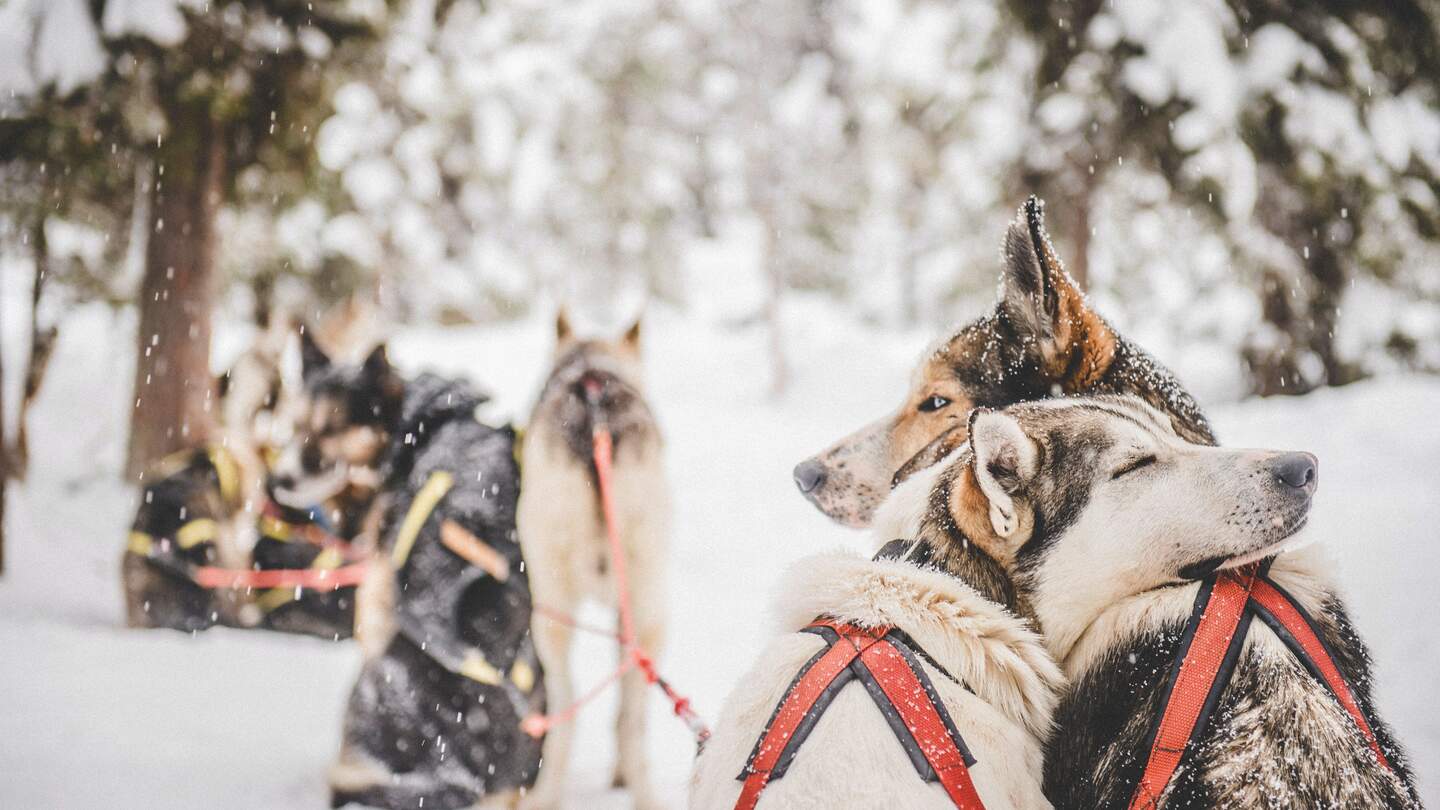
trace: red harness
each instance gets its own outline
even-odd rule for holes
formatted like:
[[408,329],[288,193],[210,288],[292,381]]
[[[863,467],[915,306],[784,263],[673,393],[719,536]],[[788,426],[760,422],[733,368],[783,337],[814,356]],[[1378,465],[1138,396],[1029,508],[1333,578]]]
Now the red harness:
[[820,618],[804,630],[823,636],[828,646],[813,656],[797,674],[760,737],[738,779],[744,782],[735,810],[753,810],[768,782],[781,778],[806,737],[842,687],[855,678],[861,680],[924,780],[939,782],[956,807],[965,810],[984,810],[967,768],[976,764],[916,655],[925,655],[902,632],[886,627],[868,629]]
[[1347,680],[1339,670],[1314,621],[1292,597],[1267,576],[1268,565],[1254,564],[1238,570],[1218,572],[1203,582],[1171,673],[1169,691],[1149,749],[1148,760],[1129,806],[1131,810],[1153,810],[1187,752],[1204,732],[1206,723],[1229,679],[1242,650],[1252,617],[1259,616],[1289,648],[1310,673],[1320,681],[1348,713],[1382,767],[1391,767]]

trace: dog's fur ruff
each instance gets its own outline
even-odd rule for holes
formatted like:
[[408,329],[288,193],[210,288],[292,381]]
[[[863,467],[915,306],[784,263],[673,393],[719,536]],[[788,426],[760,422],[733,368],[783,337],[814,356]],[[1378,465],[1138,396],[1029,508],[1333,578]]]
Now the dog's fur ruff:
[[994,408],[1058,395],[1123,394],[1138,395],[1170,416],[1178,433],[1192,441],[1213,445],[1215,437],[1199,406],[1168,369],[1119,333],[1093,309],[1063,267],[1043,227],[1043,204],[1033,197],[1023,205],[1003,239],[1000,297],[991,313],[956,330],[924,355],[897,411],[857,430],[796,467],[796,481],[810,502],[835,521],[856,527],[867,526],[895,483],[940,458],[966,440],[965,417],[974,406]]
[[[1037,636],[1016,616],[948,573],[898,560],[868,560],[845,554],[828,554],[800,560],[786,575],[777,612],[783,635],[769,644],[726,701],[714,734],[695,764],[690,807],[705,810],[733,807],[742,785],[737,777],[796,673],[824,644],[816,635],[796,632],[822,614],[864,626],[893,626],[903,631],[959,684],[922,659],[922,664],[977,762],[969,772],[987,808],[1049,807],[1040,790],[1041,750],[1062,677]],[[923,782],[887,723],[863,687],[844,687],[801,747],[783,779],[771,781],[761,799],[764,806],[799,808],[866,807],[942,808],[953,806],[938,783]]]
[[[658,658],[664,638],[669,492],[663,467],[661,434],[642,393],[638,324],[617,342],[575,339],[562,313],[557,323],[557,360],[535,408],[523,442],[523,488],[519,505],[519,525],[536,603],[570,614],[587,598],[615,607],[617,599],[591,448],[592,419],[583,398],[583,380],[592,374],[606,381],[600,407],[614,438],[613,487],[617,526],[624,550],[637,643]],[[639,808],[660,807],[650,792],[644,747],[647,686],[640,672],[632,671],[622,678],[613,784],[627,786]],[[571,702],[571,628],[537,613],[534,638],[547,673],[547,690],[551,705],[561,709]],[[557,806],[567,774],[571,727],[564,723],[547,733],[543,768],[534,790],[522,801],[525,807],[544,808]]]

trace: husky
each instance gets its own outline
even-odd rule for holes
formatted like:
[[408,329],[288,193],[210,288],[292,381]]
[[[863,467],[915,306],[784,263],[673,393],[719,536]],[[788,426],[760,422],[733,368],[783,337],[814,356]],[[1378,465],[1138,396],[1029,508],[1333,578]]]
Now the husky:
[[[975,568],[990,571],[995,592],[1034,620],[1071,684],[1055,713],[1055,729],[1045,751],[1045,793],[1060,808],[1124,808],[1135,796],[1190,617],[1206,578],[1267,560],[1269,579],[1310,615],[1393,769],[1382,768],[1363,734],[1322,680],[1312,675],[1268,623],[1252,621],[1234,657],[1232,675],[1162,793],[1146,796],[1146,807],[1418,807],[1405,757],[1374,711],[1368,653],[1354,631],[1324,565],[1310,549],[1297,550],[1316,486],[1318,462],[1307,453],[1226,449],[1192,443],[1176,430],[1174,417],[1133,396],[1046,400],[995,411],[977,409],[967,421],[968,446],[913,479],[930,493],[923,501],[949,517],[948,533],[968,540]],[[918,527],[889,519],[885,530],[903,535]]]
[[[873,535],[883,546],[873,561],[844,554],[819,555],[797,562],[782,584],[776,610],[783,635],[769,645],[725,702],[715,733],[694,765],[689,806],[698,810],[738,807],[744,781],[754,776],[763,746],[758,742],[780,715],[777,707],[826,647],[813,625],[817,617],[903,634],[970,755],[969,775],[984,806],[994,808],[1049,808],[1042,790],[1042,752],[1065,679],[1034,628],[1034,617],[1011,581],[1011,555],[975,517],[987,502],[968,443],[959,441],[942,460],[900,483],[874,518]],[[871,678],[864,689],[843,686],[808,732],[797,731],[768,778],[761,807],[952,807],[956,804],[912,754],[915,733],[896,730],[886,706],[877,707]]]
[[366,491],[380,510],[377,570],[393,577],[393,626],[382,651],[366,659],[346,709],[340,759],[329,775],[334,807],[355,803],[386,808],[512,807],[520,791],[532,783],[539,766],[540,743],[520,729],[523,718],[544,710],[542,675],[530,641],[530,594],[514,523],[519,484],[512,429],[485,426],[474,415],[485,399],[467,384],[427,374],[406,380],[389,363],[383,343],[357,365],[333,363],[312,340],[304,345],[304,395],[298,401],[295,435],[276,468],[275,495],[292,504],[327,502],[351,488]]
[[248,623],[244,601],[237,590],[208,590],[192,578],[198,566],[241,567],[243,535],[253,524],[254,516],[248,505],[246,482],[262,477],[248,458],[218,443],[174,453],[149,468],[121,562],[127,624],[132,627],[165,628],[194,632],[219,624],[235,626]]
[[[666,550],[670,499],[663,467],[661,434],[642,390],[639,321],[616,341],[578,340],[563,313],[557,319],[556,360],[532,413],[523,444],[522,465],[524,484],[519,503],[519,528],[526,559],[532,564],[531,584],[536,602],[555,612],[570,613],[588,597],[615,606],[617,598],[593,455],[592,434],[599,421],[609,428],[614,440],[614,501],[630,592],[637,644],[656,657],[664,638]],[[650,793],[644,751],[646,682],[633,669],[622,678],[614,785],[628,787],[638,808],[660,807]],[[570,665],[571,627],[537,613],[534,638],[547,672],[547,688],[551,705],[564,708],[571,700]],[[565,783],[572,730],[564,724],[549,731],[544,748],[544,767],[525,807],[557,807]]]
[[925,354],[897,411],[865,426],[793,468],[796,486],[820,511],[843,525],[866,527],[894,484],[965,441],[964,431],[953,432],[973,407],[996,407],[1063,394],[1129,394],[1139,396],[1168,414],[1179,434],[1194,442],[1215,444],[1214,432],[1194,400],[1168,370],[1115,330],[1089,304],[1064,269],[1045,231],[1043,203],[1032,196],[1024,203],[1003,238],[1000,299],[991,313],[958,329]]
[[220,433],[213,442],[178,451],[148,468],[121,564],[127,624],[133,627],[165,627],[192,632],[216,625],[251,626],[257,619],[242,591],[204,589],[190,578],[196,566],[245,568],[245,554],[255,542],[256,509],[262,498],[267,440],[282,385],[281,358],[287,336],[287,323],[277,318],[258,335],[253,343],[216,382],[221,417]]

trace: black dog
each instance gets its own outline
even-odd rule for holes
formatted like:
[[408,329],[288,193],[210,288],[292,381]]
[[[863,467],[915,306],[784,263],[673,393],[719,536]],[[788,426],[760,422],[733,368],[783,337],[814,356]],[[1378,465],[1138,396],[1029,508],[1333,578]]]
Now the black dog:
[[121,563],[128,626],[169,628],[190,632],[206,629],[218,623],[236,624],[239,599],[234,591],[206,589],[192,578],[197,567],[223,565],[222,545],[234,519],[243,519],[242,468],[232,453],[217,445],[176,452],[149,469]]
[[523,718],[545,710],[540,667],[530,641],[531,599],[514,521],[520,482],[512,429],[483,426],[473,415],[484,399],[463,383],[425,374],[407,383],[398,378],[379,348],[359,367],[336,366],[311,343],[305,348],[306,414],[297,433],[299,467],[282,465],[281,483],[288,492],[320,492],[309,481],[340,481],[367,463],[373,463],[383,507],[381,550],[395,569],[395,633],[382,654],[365,665],[349,700],[340,761],[331,774],[332,806],[354,803],[390,808],[460,808],[486,798],[514,795],[532,783],[539,767],[540,742],[520,730]]
[[[323,506],[301,510],[278,504],[272,497],[260,519],[258,539],[252,551],[252,565],[255,570],[300,569],[335,570],[352,561],[351,545],[342,538],[355,537],[355,527],[338,508],[328,509]],[[261,627],[282,632],[302,633],[335,640],[349,638],[354,634],[356,585],[345,585],[335,588],[308,588],[278,587],[257,591],[254,603],[260,614]],[[334,518],[343,518],[337,526]]]

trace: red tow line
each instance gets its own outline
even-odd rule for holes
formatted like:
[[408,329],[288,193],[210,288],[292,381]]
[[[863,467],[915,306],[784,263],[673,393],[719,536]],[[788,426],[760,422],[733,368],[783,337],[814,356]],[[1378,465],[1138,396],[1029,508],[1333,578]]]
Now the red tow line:
[[[300,588],[321,591],[331,591],[360,584],[366,576],[368,560],[356,556],[352,545],[337,536],[311,524],[292,527],[304,541],[326,549],[336,549],[349,563],[336,568],[273,569],[231,568],[203,565],[170,564],[170,568],[205,589],[238,589],[265,590],[275,588]],[[279,520],[279,512],[272,502],[267,502],[261,514]]]
[[[624,551],[616,518],[612,487],[613,463],[613,436],[603,420],[595,420],[592,432],[593,455],[612,568],[615,576],[620,626],[619,635],[581,625],[568,615],[541,605],[535,607],[536,612],[573,628],[617,637],[624,656],[618,667],[598,685],[558,712],[542,715],[537,714],[526,717],[521,724],[523,730],[538,738],[554,726],[572,721],[581,709],[632,668],[638,668],[648,684],[657,685],[671,702],[674,713],[685,723],[695,737],[699,747],[712,735],[706,724],[692,709],[690,700],[678,692],[658,674],[651,655],[636,643]],[[593,404],[602,382],[586,379],[586,392]]]
[[243,589],[302,588],[327,591],[359,584],[365,577],[367,564],[361,561],[333,569],[233,569],[211,566],[199,566],[192,570],[192,579],[200,586],[207,589]]

